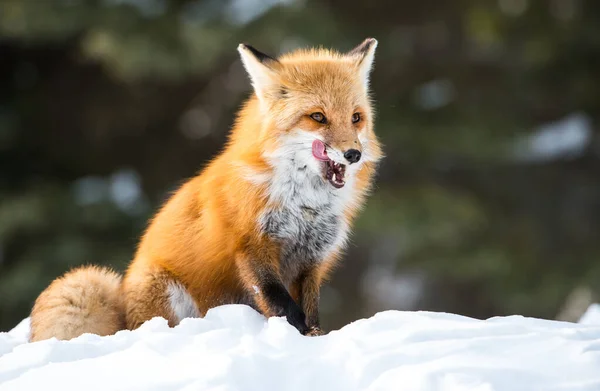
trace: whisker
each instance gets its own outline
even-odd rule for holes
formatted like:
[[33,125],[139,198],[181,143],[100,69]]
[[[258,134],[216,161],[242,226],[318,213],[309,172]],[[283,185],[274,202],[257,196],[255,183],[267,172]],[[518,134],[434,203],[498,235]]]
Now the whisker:
[[325,142],[323,142],[324,145],[329,148],[333,150],[335,150],[332,146]]

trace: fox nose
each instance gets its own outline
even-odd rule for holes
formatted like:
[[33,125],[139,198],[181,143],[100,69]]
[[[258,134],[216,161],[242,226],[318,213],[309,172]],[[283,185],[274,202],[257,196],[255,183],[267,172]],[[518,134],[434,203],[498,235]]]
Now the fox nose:
[[359,150],[355,149],[349,149],[344,153],[344,157],[351,163],[355,163],[359,161],[361,157],[361,153]]

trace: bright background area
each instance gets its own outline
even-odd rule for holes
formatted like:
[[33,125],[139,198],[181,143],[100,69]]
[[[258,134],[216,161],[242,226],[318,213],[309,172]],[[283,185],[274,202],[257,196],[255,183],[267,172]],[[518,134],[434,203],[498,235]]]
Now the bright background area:
[[27,315],[36,296],[51,280],[73,266],[85,263],[107,264],[123,271],[147,220],[167,195],[221,149],[236,110],[249,92],[249,83],[235,51],[238,42],[248,42],[273,56],[300,46],[324,45],[347,51],[370,35],[380,40],[372,82],[378,112],[377,131],[387,152],[374,193],[358,223],[344,263],[322,294],[323,324],[328,330],[385,309],[446,311],[480,318],[517,313],[530,316],[576,320],[600,292],[600,22],[600,2],[589,0],[519,0],[409,1],[315,0],[279,1],[237,0],[172,1],[162,0],[0,0],[0,330],[8,330]]

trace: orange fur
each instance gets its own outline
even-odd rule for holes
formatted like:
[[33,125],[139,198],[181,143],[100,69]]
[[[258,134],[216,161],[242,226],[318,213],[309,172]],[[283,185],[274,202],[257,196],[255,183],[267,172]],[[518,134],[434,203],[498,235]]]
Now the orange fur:
[[91,333],[99,335],[110,335],[124,328],[124,310],[120,292],[121,278],[118,274],[107,269],[92,266],[78,268],[53,281],[51,285],[37,298],[31,313],[31,328],[30,341],[37,341],[54,337],[61,340],[67,340],[78,336],[84,333]]
[[[347,55],[322,49],[293,52],[277,60],[266,57],[248,46],[240,45],[239,51],[253,82],[255,93],[242,108],[233,128],[226,148],[198,175],[183,185],[153,218],[126,273],[122,286],[127,328],[134,328],[154,316],[164,316],[172,326],[190,311],[203,315],[208,309],[222,304],[241,303],[252,305],[267,316],[283,315],[304,334],[319,335],[318,302],[320,285],[335,265],[342,250],[345,232],[319,256],[319,260],[296,267],[282,264],[282,241],[266,232],[260,216],[287,210],[286,194],[278,198],[274,196],[278,160],[287,159],[284,147],[295,153],[296,144],[285,140],[292,136],[320,139],[328,145],[329,151],[338,161],[345,151],[352,148],[363,152],[364,162],[348,167],[348,183],[344,189],[335,190],[346,196],[331,196],[342,203],[339,227],[350,227],[370,188],[381,151],[373,129],[374,114],[368,95],[368,77],[376,41],[368,40]],[[309,116],[316,111],[327,116],[327,124],[318,123]],[[306,207],[306,219],[316,218],[314,210]],[[354,113],[360,113],[360,121],[354,124],[351,120]],[[65,282],[57,279],[48,290]],[[312,155],[307,164],[318,164]],[[330,186],[323,177],[320,186]],[[310,144],[296,147],[311,150]],[[37,301],[45,301],[46,291]],[[38,318],[34,308],[33,319]]]

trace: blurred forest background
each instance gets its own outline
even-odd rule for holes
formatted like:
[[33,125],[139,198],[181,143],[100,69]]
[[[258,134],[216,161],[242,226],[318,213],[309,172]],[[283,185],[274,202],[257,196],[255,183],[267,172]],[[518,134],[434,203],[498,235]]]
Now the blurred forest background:
[[73,266],[88,263],[106,264],[123,271],[151,214],[184,179],[194,175],[222,147],[236,111],[251,89],[236,52],[238,42],[248,42],[273,56],[301,46],[323,45],[347,51],[370,35],[379,39],[372,85],[378,113],[376,130],[385,146],[386,155],[374,193],[356,227],[346,258],[321,296],[324,327],[331,329],[384,309],[420,309],[452,312],[481,318],[511,314],[575,320],[600,291],[600,2],[589,0],[419,0],[269,0],[0,0],[0,330],[7,330],[28,314],[34,299],[51,280]]

